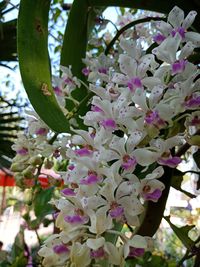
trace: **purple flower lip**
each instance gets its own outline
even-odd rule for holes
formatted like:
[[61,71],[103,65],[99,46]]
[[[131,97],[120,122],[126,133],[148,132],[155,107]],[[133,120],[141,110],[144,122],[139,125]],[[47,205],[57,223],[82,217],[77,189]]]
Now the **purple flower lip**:
[[61,89],[57,86],[53,88],[54,91],[57,96],[62,96],[63,94]]
[[137,162],[135,158],[133,156],[132,159],[129,155],[125,155],[123,158],[123,162],[121,166],[122,168],[126,170],[131,170],[129,169],[135,168],[135,167],[137,164]]
[[121,218],[123,216],[124,212],[124,208],[120,206],[116,207],[115,208],[110,210],[109,213],[112,218]]
[[171,34],[173,37],[177,34],[175,33],[179,33],[179,34],[182,38],[183,40],[185,37],[185,29],[183,27],[179,27],[177,28],[172,30]]
[[148,124],[153,124],[159,117],[158,112],[156,111],[152,111],[148,113],[145,118],[145,122]]
[[130,247],[130,251],[128,256],[131,257],[139,257],[143,256],[144,252],[145,254],[145,249],[144,248],[140,248]]
[[160,117],[157,111],[151,111],[149,112],[148,112],[144,120],[145,120],[146,123],[150,125],[161,126],[165,125],[165,123]]
[[75,168],[75,166],[71,164],[71,165],[68,166],[68,170],[72,170],[71,171]]
[[86,76],[88,76],[90,72],[90,69],[87,67],[86,67],[82,69],[82,73]]
[[56,219],[60,213],[61,212],[54,212],[53,214],[53,218]]
[[144,199],[146,200],[150,200],[154,201],[158,200],[161,196],[162,195],[162,191],[160,189],[156,189],[151,193],[147,193],[143,195]]
[[75,154],[79,156],[91,156],[93,152],[87,148],[85,147],[80,149],[75,150]]
[[66,215],[64,218],[65,221],[73,225],[80,224],[84,224],[88,221],[88,217],[87,216],[83,216],[76,214],[74,215]]
[[200,125],[200,118],[197,116],[196,116],[191,120],[190,125],[192,126],[196,126]]
[[64,80],[66,84],[71,85],[69,84],[74,84],[73,80],[70,78],[68,77]]
[[183,72],[187,63],[187,61],[182,59],[183,60],[176,61],[176,62],[172,64],[172,75],[176,75],[175,74]]
[[103,247],[98,248],[100,249],[95,250],[91,250],[90,253],[90,257],[95,259],[96,257],[96,259],[101,258],[103,258],[105,256],[105,252],[103,248]]
[[42,128],[37,129],[35,133],[35,134],[40,135],[46,135],[48,133],[48,129],[44,128],[40,127]]
[[103,74],[107,74],[107,68],[103,67],[100,67],[98,70],[99,73]]
[[157,43],[157,44],[161,44],[166,38],[165,36],[160,33],[159,33],[153,37],[153,41]]
[[23,147],[24,148],[19,149],[15,152],[17,152],[17,154],[22,155],[27,155],[28,153],[28,149]]
[[91,111],[96,112],[103,112],[103,110],[97,106],[95,105],[94,105],[91,107]]
[[180,157],[172,157],[166,158],[162,157],[164,158],[160,158],[158,161],[159,164],[171,167],[172,168],[174,168],[182,161]]
[[61,190],[62,193],[67,196],[75,196],[76,194],[73,189],[68,188],[64,188],[66,189]]
[[95,184],[100,180],[98,176],[94,174],[91,174],[87,176],[88,177],[80,180],[80,184],[84,185],[88,185]]
[[138,77],[132,77],[132,78],[128,80],[127,85],[131,92],[133,92],[138,88],[142,88],[142,83],[140,78]]
[[197,96],[193,95],[185,102],[185,106],[189,108],[199,107],[200,103],[200,96]]
[[113,119],[109,118],[110,119],[106,119],[100,122],[100,123],[104,128],[113,130],[116,129],[117,126],[115,121]]
[[65,245],[61,244],[59,245],[57,245],[53,246],[53,251],[57,254],[69,253],[69,250]]

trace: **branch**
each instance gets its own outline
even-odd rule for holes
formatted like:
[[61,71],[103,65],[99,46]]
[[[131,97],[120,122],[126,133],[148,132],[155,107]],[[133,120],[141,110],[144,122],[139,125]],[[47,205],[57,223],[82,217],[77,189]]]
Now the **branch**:
[[121,34],[122,34],[128,29],[132,27],[133,27],[138,24],[143,23],[149,22],[153,20],[156,21],[165,20],[165,19],[158,17],[160,18],[154,17],[147,17],[145,18],[144,18],[133,21],[126,25],[118,31],[114,38],[111,41],[108,45],[105,51],[105,55],[107,55],[112,47],[113,47],[114,44]]

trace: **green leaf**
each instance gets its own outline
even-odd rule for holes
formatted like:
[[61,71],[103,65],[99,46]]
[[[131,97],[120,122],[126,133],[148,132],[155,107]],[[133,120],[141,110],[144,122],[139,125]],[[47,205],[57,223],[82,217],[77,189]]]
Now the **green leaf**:
[[168,216],[163,218],[168,222],[168,223],[174,232],[181,241],[186,248],[190,251],[194,248],[195,244],[195,242],[188,237],[188,232],[196,226],[192,225],[187,225],[182,227],[178,227],[172,223],[171,224],[170,217]]
[[[94,27],[96,17],[98,12],[102,12],[104,9],[104,7],[97,11],[96,9],[89,7],[87,0],[75,0],[70,10],[68,21],[65,32],[64,36],[63,45],[61,53],[61,60],[60,64],[63,66],[72,66],[72,71],[73,75],[77,77],[86,83],[85,76],[81,73],[84,66],[82,59],[85,58],[89,35]],[[83,128],[82,120],[80,120],[79,115],[84,115],[88,110],[88,102],[92,95],[83,85],[81,88],[77,88],[72,92],[72,96],[81,103],[77,107],[73,107],[72,103],[70,101],[66,101],[66,108],[72,112],[72,117],[75,117],[80,127]]]
[[183,181],[183,176],[186,174],[182,172],[177,169],[174,169],[174,170],[171,182],[171,186],[177,190],[178,190],[186,195],[191,198],[195,198],[197,196],[193,194],[189,192],[188,192],[181,188],[181,185]]
[[33,205],[35,213],[36,216],[38,220],[43,220],[44,217],[49,214],[52,213],[53,209],[52,204],[51,206],[48,202],[51,200],[54,190],[53,186],[52,188],[47,189],[45,190],[39,189],[39,191],[36,191],[35,196],[33,201]]
[[22,0],[20,3],[20,7],[18,21],[18,48],[19,62],[22,79],[25,88],[31,103],[38,114],[45,123],[52,129],[57,132],[70,132],[68,121],[64,115],[57,102],[51,84],[51,76],[48,51],[48,15],[50,4],[50,0]]

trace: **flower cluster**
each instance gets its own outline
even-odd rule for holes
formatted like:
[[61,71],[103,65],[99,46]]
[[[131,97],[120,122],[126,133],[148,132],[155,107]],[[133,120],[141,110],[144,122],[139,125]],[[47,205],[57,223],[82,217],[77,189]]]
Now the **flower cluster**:
[[[167,22],[162,21],[156,24],[158,32],[153,38],[159,45],[149,54],[145,52],[140,38],[121,37],[119,44],[119,54],[109,56],[101,55],[97,58],[88,57],[84,61],[87,65],[83,72],[90,82],[89,89],[95,94],[91,101],[91,108],[83,118],[84,124],[89,127],[87,131],[71,128],[74,133],[69,140],[66,156],[69,161],[68,170],[62,174],[66,187],[61,191],[62,197],[54,202],[59,212],[55,214],[57,227],[61,230],[60,234],[52,235],[40,250],[38,254],[44,258],[43,262],[44,266],[54,266],[68,262],[77,267],[96,266],[104,266],[105,262],[118,266],[123,266],[126,259],[132,257],[139,257],[152,248],[152,241],[150,237],[144,237],[137,234],[137,230],[141,223],[141,215],[144,211],[144,205],[146,201],[157,202],[162,195],[165,185],[158,179],[164,176],[164,168],[174,168],[181,162],[181,158],[175,155],[175,148],[185,142],[184,131],[190,131],[190,127],[200,128],[200,115],[199,106],[200,102],[199,79],[199,70],[189,59],[195,48],[200,45],[200,34],[186,31],[193,22],[196,12],[191,11],[185,19],[183,11],[176,6],[169,14]],[[125,224],[134,230],[130,237],[121,232]],[[177,132],[177,126],[182,118],[186,118],[184,127],[180,127]],[[69,83],[78,85],[78,81],[71,76]],[[62,84],[67,78],[59,79]]]

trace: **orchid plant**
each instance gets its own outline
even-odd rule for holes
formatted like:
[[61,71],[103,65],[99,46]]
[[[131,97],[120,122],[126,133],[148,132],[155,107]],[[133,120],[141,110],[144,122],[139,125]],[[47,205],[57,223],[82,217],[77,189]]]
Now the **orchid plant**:
[[[64,183],[58,199],[52,199],[51,203],[56,207],[55,217],[56,227],[61,231],[48,237],[38,253],[43,259],[42,266],[68,266],[72,267],[103,266],[128,266],[132,260],[140,258],[153,249],[153,236],[158,228],[162,218],[174,171],[183,160],[184,153],[192,146],[199,147],[200,110],[199,69],[191,60],[196,48],[200,47],[200,34],[189,31],[197,13],[193,10],[184,18],[184,12],[176,5],[170,12],[167,19],[157,17],[152,23],[151,28],[148,32],[148,43],[144,38],[139,36],[140,31],[135,34],[130,30],[120,36],[110,53],[95,55],[92,49],[83,60],[85,66],[81,70],[87,82],[73,75],[73,66],[61,66],[61,77],[53,77],[53,89],[61,110],[69,120],[70,124],[68,134],[54,135],[47,125],[36,115],[30,114],[31,118],[27,132],[19,137],[18,141],[13,147],[17,154],[12,165],[12,170],[16,172],[22,185],[25,186],[24,177],[33,178],[33,184],[43,165],[53,158],[59,160],[67,160],[68,164],[66,171],[58,172]],[[84,85],[89,92],[89,109],[86,113],[79,116],[84,126],[80,130],[79,123],[73,115],[73,110],[77,111],[81,101],[77,100],[75,96],[76,90],[80,90]],[[192,240],[176,226],[172,224],[169,218],[164,217],[187,248],[188,255],[193,256],[199,253],[199,243]],[[47,86],[42,86],[43,93],[47,98],[51,94]],[[66,108],[66,101],[70,101],[74,104],[72,109]],[[125,18],[121,17],[121,22],[127,23]]]

